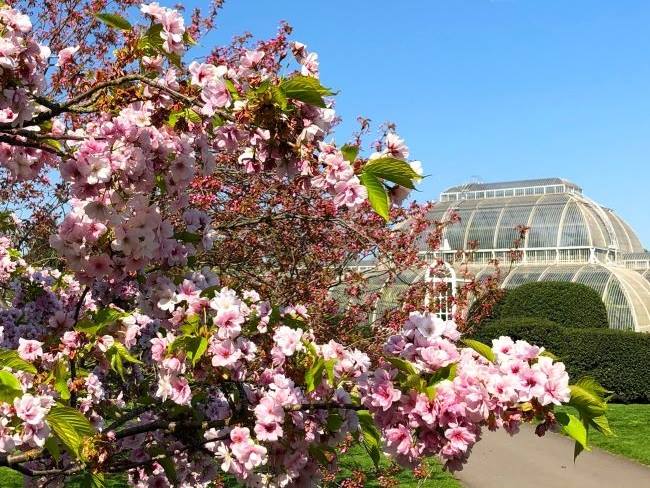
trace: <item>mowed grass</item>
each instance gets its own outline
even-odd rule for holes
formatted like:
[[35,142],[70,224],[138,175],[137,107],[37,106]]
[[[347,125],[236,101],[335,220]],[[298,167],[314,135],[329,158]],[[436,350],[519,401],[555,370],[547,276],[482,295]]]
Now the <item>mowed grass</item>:
[[[337,486],[341,480],[348,478],[356,478],[354,471],[363,471],[365,478],[362,486],[378,488],[380,485],[379,481],[380,477],[393,480],[395,487],[452,488],[461,488],[460,483],[448,473],[443,471],[440,464],[432,460],[427,463],[426,477],[416,479],[410,471],[391,468],[390,462],[385,458],[381,460],[379,471],[376,470],[371,460],[363,448],[355,445],[340,461],[341,471],[337,477],[337,481],[330,484],[331,488]],[[0,468],[0,488],[20,488],[24,485],[21,474],[7,468]],[[107,482],[107,488],[123,488],[127,486],[123,480],[114,478]],[[71,482],[65,485],[71,488],[80,488],[81,484],[77,482]],[[226,486],[231,487],[240,486],[233,482],[226,482]]]
[[637,461],[650,466],[650,405],[644,404],[632,404],[628,405],[618,404],[610,404],[607,415],[610,426],[617,436],[613,437],[607,437],[592,429],[589,430],[590,443],[602,449]]
[[[22,474],[8,468],[0,467],[0,488],[21,488],[24,486]],[[106,488],[125,488],[127,485],[122,476],[114,476],[106,479]],[[81,488],[82,484],[81,481],[73,480],[65,484],[65,488]]]
[[[401,470],[393,467],[387,458],[382,458],[378,472],[368,455],[361,446],[354,446],[340,461],[341,472],[337,479],[351,478],[355,480],[354,471],[362,471],[365,476],[364,487],[376,488],[380,486],[379,478],[390,478],[397,483],[388,486],[403,487],[444,488],[461,488],[462,486],[452,475],[442,469],[441,465],[436,460],[429,460],[426,464],[426,476],[420,479],[416,478],[410,470]],[[337,486],[336,482],[329,486]]]

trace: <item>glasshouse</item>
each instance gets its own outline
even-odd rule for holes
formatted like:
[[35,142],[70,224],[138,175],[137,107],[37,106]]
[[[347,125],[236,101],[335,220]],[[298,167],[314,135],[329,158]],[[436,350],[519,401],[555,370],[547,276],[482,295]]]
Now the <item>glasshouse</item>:
[[[449,290],[451,294],[460,280],[470,275],[480,278],[494,271],[493,261],[498,259],[503,275],[503,288],[513,288],[531,281],[570,281],[588,285],[600,293],[607,308],[610,328],[650,332],[650,253],[646,253],[639,239],[630,226],[611,210],[586,197],[578,185],[560,178],[490,183],[474,183],[450,188],[442,193],[430,216],[432,221],[446,222],[455,214],[461,220],[445,228],[442,248],[437,250],[421,249],[431,260],[442,259],[448,267]],[[515,245],[523,225],[528,228],[525,238]],[[512,250],[516,245],[519,257],[511,263]]]

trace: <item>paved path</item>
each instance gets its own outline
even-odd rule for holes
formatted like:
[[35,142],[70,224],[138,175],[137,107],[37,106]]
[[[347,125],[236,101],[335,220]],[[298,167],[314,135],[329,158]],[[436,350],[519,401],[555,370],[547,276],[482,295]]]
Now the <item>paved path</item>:
[[591,452],[583,452],[573,464],[573,442],[561,435],[549,434],[542,438],[538,438],[531,429],[526,427],[517,435],[511,438],[503,431],[485,433],[482,439],[474,447],[468,463],[463,470],[454,474],[468,488],[650,488],[650,468],[626,459],[594,448]]

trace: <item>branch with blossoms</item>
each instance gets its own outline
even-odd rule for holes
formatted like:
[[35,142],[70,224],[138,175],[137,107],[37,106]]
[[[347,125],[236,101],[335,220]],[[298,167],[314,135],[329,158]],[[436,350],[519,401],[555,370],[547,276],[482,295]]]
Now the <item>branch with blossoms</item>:
[[[203,63],[183,61],[198,29],[197,17],[189,29],[179,12],[153,3],[139,6],[143,17],[136,25],[112,12],[94,12],[111,34],[102,36],[117,53],[113,65],[99,68],[84,60],[90,46],[57,46],[55,74],[47,71],[55,59],[37,39],[61,39],[57,32],[34,32],[30,19],[14,7],[0,6],[0,82],[0,176],[4,187],[24,188],[11,204],[29,215],[0,215],[0,462],[43,484],[63,482],[80,475],[89,486],[103,487],[111,473],[126,472],[131,486],[208,486],[227,474],[247,486],[316,486],[324,473],[335,471],[339,450],[353,441],[363,444],[375,463],[385,454],[403,466],[414,466],[427,456],[437,456],[452,470],[465,462],[483,429],[503,428],[514,433],[522,422],[534,422],[538,433],[561,429],[586,449],[588,428],[608,433],[605,392],[588,378],[571,385],[563,364],[539,347],[503,337],[490,346],[461,338],[455,323],[440,320],[425,303],[430,284],[407,285],[401,274],[422,272],[428,265],[420,254],[420,241],[440,239],[427,218],[430,204],[401,205],[422,178],[422,169],[392,125],[385,126],[371,154],[364,155],[361,132],[353,144],[338,145],[327,140],[337,122],[331,90],[321,84],[317,54],[287,39],[291,29],[284,25],[274,38],[249,47],[245,36],[225,48],[215,48]],[[408,288],[401,309],[387,311],[388,318],[372,319],[379,295],[393,284]],[[369,255],[375,258],[375,272],[365,274],[346,265]],[[57,267],[40,267],[31,252],[46,247]],[[578,415],[554,411],[556,406],[569,403]]]

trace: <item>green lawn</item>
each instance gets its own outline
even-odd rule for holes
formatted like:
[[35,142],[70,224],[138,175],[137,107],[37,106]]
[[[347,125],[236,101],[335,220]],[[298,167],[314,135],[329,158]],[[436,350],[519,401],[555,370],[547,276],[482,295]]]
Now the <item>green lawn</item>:
[[[362,471],[366,477],[363,486],[376,488],[380,486],[378,479],[382,477],[384,479],[391,478],[395,483],[383,486],[408,487],[439,488],[461,488],[460,484],[449,474],[443,471],[440,465],[433,461],[429,462],[427,466],[427,476],[417,480],[409,471],[392,468],[386,459],[382,459],[379,472],[376,472],[373,464],[363,448],[356,446],[340,460],[342,470],[337,479],[341,480],[353,476],[355,471]],[[7,468],[0,468],[0,488],[19,488],[23,486],[22,476],[18,473]],[[122,488],[127,485],[118,479],[107,483],[109,488]],[[73,488],[79,488],[80,483],[71,483],[67,486]],[[226,483],[226,486],[237,486],[234,484]],[[329,486],[337,486],[339,483],[333,483]]]
[[369,457],[363,448],[359,446],[355,446],[341,459],[340,464],[342,471],[340,478],[352,477],[353,471],[363,471],[366,477],[365,483],[362,486],[376,488],[380,486],[378,479],[380,477],[391,477],[397,482],[389,486],[401,487],[448,488],[461,488],[460,483],[448,473],[442,470],[441,465],[432,460],[427,463],[427,474],[426,478],[418,479],[408,470],[391,469],[390,464],[386,458],[381,460],[379,473],[376,472],[373,464]]
[[619,404],[610,404],[607,416],[611,427],[616,432],[616,437],[606,437],[598,432],[590,430],[590,441],[593,445],[616,454],[621,455],[650,466],[650,405],[640,404],[623,405]]

